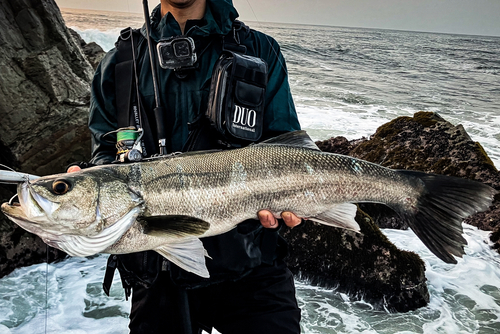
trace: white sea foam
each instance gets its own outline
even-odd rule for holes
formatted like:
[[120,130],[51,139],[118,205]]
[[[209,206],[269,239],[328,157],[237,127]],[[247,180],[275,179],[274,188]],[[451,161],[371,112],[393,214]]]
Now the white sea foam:
[[[371,305],[362,301],[352,301],[347,295],[296,281],[298,302],[303,311],[302,329],[304,333],[469,333],[493,333],[500,329],[500,255],[490,248],[488,233],[464,224],[465,237],[468,243],[465,256],[455,265],[445,264],[433,255],[411,231],[383,230],[389,239],[400,248],[418,253],[426,263],[426,273],[430,295],[430,305],[409,313],[393,314],[373,309]],[[105,296],[101,287],[106,261],[106,256],[99,256],[92,259],[71,258],[62,262],[50,265],[42,264],[19,269],[0,280],[0,333],[44,333],[47,325],[47,333],[96,334],[127,333],[128,315],[130,304],[124,300],[124,294],[116,274],[110,297]]]
[[11,333],[69,333],[73,334],[94,333],[127,333],[129,302],[125,302],[123,290],[117,274],[109,297],[105,296],[102,290],[102,279],[107,257],[101,256],[91,259],[71,258],[62,262],[50,265],[42,264],[19,269],[0,281],[0,294],[2,298],[0,302],[0,324],[10,328]]
[[107,52],[114,47],[115,42],[117,41],[120,34],[121,29],[119,28],[112,29],[104,32],[97,29],[86,29],[82,30],[77,27],[72,27],[83,39],[86,43],[94,42],[101,46],[103,50]]
[[346,296],[337,292],[298,282],[297,286],[299,302],[304,311],[303,333],[473,333],[493,333],[500,330],[500,255],[490,248],[488,240],[488,232],[480,231],[470,225],[464,225],[465,237],[469,244],[466,248],[466,254],[457,265],[446,264],[434,256],[415,235],[412,231],[384,230],[389,239],[400,248],[418,253],[426,263],[426,274],[430,295],[430,305],[415,311],[402,314],[392,314],[372,309],[370,305],[362,302],[353,302]]

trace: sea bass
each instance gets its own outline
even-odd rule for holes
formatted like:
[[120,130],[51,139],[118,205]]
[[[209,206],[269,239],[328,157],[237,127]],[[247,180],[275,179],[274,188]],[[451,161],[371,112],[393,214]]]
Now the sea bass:
[[18,183],[19,203],[4,203],[0,208],[13,221],[25,229],[40,236],[46,243],[73,256],[89,256],[100,252],[115,254],[154,250],[182,268],[203,277],[210,277],[205,263],[206,252],[200,239],[225,233],[242,221],[257,217],[257,211],[268,209],[278,218],[283,211],[290,211],[301,217],[327,225],[358,231],[359,227],[354,219],[357,208],[354,203],[368,202],[385,204],[400,214],[416,234],[433,253],[445,262],[456,263],[455,255],[461,258],[466,241],[462,235],[462,220],[472,214],[489,208],[496,190],[484,184],[464,179],[403,170],[393,170],[365,161],[342,155],[321,152],[303,130],[285,134],[258,144],[235,150],[186,153],[137,163],[104,165],[86,169],[79,172],[54,175]]

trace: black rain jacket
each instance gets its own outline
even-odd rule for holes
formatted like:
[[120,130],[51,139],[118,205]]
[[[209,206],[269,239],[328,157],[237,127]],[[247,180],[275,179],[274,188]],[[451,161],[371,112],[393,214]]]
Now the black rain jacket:
[[[169,151],[181,151],[189,135],[188,124],[193,122],[206,112],[213,68],[222,51],[222,37],[232,33],[233,23],[238,15],[230,0],[207,0],[207,9],[203,19],[187,23],[186,35],[192,37],[197,45],[198,67],[190,72],[186,78],[179,79],[172,70],[165,70],[158,66],[159,88],[161,99],[161,105],[166,109],[165,125],[170,135]],[[179,284],[191,287],[203,286],[211,283],[229,280],[235,280],[249,272],[253,268],[264,263],[270,264],[285,253],[282,246],[284,242],[278,236],[276,231],[263,229],[258,220],[250,220],[243,223],[231,231],[219,236],[202,239],[204,245],[212,259],[206,259],[211,278],[207,280],[186,272],[171,264],[172,276]],[[277,42],[272,38],[258,31],[250,30],[241,42],[247,49],[246,54],[262,58],[267,62],[269,71],[265,102],[264,126],[262,139],[269,138],[281,133],[300,129],[290,90],[285,62]],[[92,84],[89,126],[92,136],[92,163],[99,164],[111,163],[115,158],[116,149],[113,143],[116,137],[112,135],[102,138],[107,133],[117,129],[116,99],[128,99],[128,96],[115,96],[115,68],[118,56],[116,48],[109,51],[98,67]],[[163,260],[157,253],[151,251],[119,256],[126,270],[147,284],[155,278]],[[137,64],[139,71],[139,89],[143,104],[149,115],[155,106],[153,84],[146,39],[142,37],[137,49]],[[161,18],[160,5],[152,11],[151,22],[151,37],[154,42],[181,34],[180,27],[170,12]],[[151,127],[153,130],[155,119],[150,119]],[[145,37],[146,31],[144,26],[140,31]]]

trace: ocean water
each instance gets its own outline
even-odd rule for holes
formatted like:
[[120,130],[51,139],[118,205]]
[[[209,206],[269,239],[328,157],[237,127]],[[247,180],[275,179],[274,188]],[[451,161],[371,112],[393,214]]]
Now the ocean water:
[[[437,112],[454,124],[462,124],[473,139],[481,143],[496,165],[500,165],[500,38],[381,30],[245,22],[252,27],[272,35],[281,44],[287,63],[292,91],[302,127],[316,140],[339,135],[354,139],[373,134],[379,126],[399,116],[410,116],[421,110]],[[487,233],[464,224],[465,237],[468,242],[465,256],[455,265],[446,265],[429,252],[411,231],[384,230],[385,235],[400,248],[417,252],[425,262],[431,300],[428,306],[412,312],[397,314],[375,309],[367,302],[350,300],[349,296],[332,290],[312,286],[306,282],[297,281],[297,297],[303,312],[302,333],[500,333],[500,255],[491,249]],[[73,258],[55,264],[42,264],[19,269],[0,280],[0,333],[127,333],[129,302],[125,301],[121,285],[116,276],[110,298],[104,295],[101,286],[106,257],[99,256],[87,259]],[[139,27],[143,20],[138,14],[62,10],[67,24],[79,32],[87,42],[95,41],[108,51],[113,46],[121,27]]]

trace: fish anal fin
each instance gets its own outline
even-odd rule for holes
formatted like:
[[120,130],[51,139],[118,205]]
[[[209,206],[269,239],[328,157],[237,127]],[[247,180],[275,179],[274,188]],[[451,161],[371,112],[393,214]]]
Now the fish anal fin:
[[196,238],[187,238],[181,242],[171,243],[162,246],[154,250],[157,252],[168,260],[185,270],[204,278],[209,278],[210,275],[206,266],[205,259],[208,255],[200,239]]
[[298,131],[288,132],[278,136],[269,139],[254,145],[256,146],[273,145],[292,146],[311,149],[317,151],[321,151],[314,142],[304,130],[300,130]]
[[204,233],[210,228],[210,224],[203,220],[194,217],[178,215],[168,215],[164,216],[158,216],[140,217],[139,221],[140,221],[144,228],[143,233],[148,235],[162,237],[160,236],[174,235],[180,237],[190,237],[202,235]]
[[326,211],[318,215],[309,218],[309,220],[317,222],[329,226],[336,227],[353,231],[358,232],[361,230],[358,224],[355,220],[357,209],[357,205],[350,203],[340,203],[342,204],[337,204]]

